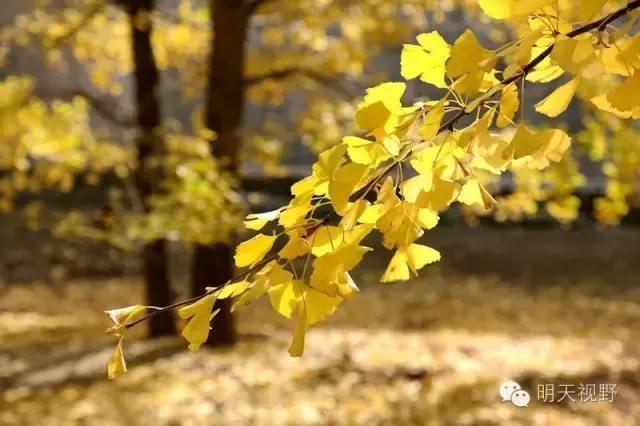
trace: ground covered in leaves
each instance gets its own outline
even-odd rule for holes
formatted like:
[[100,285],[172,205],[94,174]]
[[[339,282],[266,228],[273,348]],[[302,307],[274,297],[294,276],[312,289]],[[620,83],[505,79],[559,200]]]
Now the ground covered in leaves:
[[[604,231],[592,228],[566,232],[555,229],[470,229],[444,227],[427,242],[445,253],[442,265],[428,268],[415,281],[390,285],[375,284],[386,259],[370,258],[356,279],[363,289],[327,322],[308,333],[304,358],[294,360],[287,355],[289,327],[262,302],[243,310],[239,319],[241,341],[234,349],[188,352],[182,339],[143,340],[140,332],[126,346],[130,372],[119,381],[106,381],[105,366],[114,342],[102,333],[108,324],[101,311],[142,301],[142,289],[138,278],[75,278],[56,284],[34,283],[6,284],[0,290],[0,425],[236,425],[240,424],[271,425],[359,424],[370,425],[640,425],[640,250],[638,229]],[[580,402],[546,403],[536,400],[537,384],[617,383],[615,402]],[[506,378],[516,380],[533,395],[528,409],[501,402],[496,390]]]

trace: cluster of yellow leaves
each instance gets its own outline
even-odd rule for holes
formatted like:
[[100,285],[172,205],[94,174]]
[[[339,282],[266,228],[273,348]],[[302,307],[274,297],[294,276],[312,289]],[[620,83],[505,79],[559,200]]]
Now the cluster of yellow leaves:
[[[237,266],[257,268],[256,276],[276,269],[286,282],[248,279],[248,289],[260,287],[254,295],[268,292],[275,310],[289,318],[297,312],[301,319],[309,309],[320,309],[328,315],[340,302],[356,288],[348,274],[370,249],[360,243],[375,230],[382,234],[382,245],[394,253],[380,281],[387,282],[407,279],[426,265],[441,259],[438,251],[417,241],[438,223],[438,213],[456,201],[479,209],[490,209],[495,201],[483,184],[483,176],[497,176],[511,169],[537,174],[556,162],[546,178],[561,182],[564,177],[576,173],[576,163],[562,158],[572,141],[561,129],[534,130],[515,118],[521,102],[517,83],[526,77],[529,81],[548,82],[567,74],[570,78],[537,104],[536,111],[553,118],[566,109],[584,81],[595,78],[614,62],[630,56],[627,50],[620,56],[599,54],[605,48],[591,32],[575,37],[558,34],[558,27],[570,32],[573,27],[562,16],[583,20],[600,10],[594,2],[577,16],[542,2],[479,2],[496,18],[524,17],[531,35],[504,49],[486,49],[469,29],[450,45],[435,31],[417,37],[418,45],[404,45],[401,61],[401,74],[406,79],[416,78],[437,88],[448,88],[447,93],[440,99],[403,106],[404,83],[384,83],[368,90],[355,115],[356,122],[363,135],[344,137],[342,143],[321,153],[310,176],[292,186],[293,199],[283,209],[248,217],[247,224],[250,229],[260,230],[269,222],[278,222],[272,234],[261,233],[239,245],[236,260]],[[547,203],[548,210],[563,221],[571,221],[577,213],[577,201],[571,192],[578,183],[555,185],[555,198]],[[624,89],[636,83],[632,75],[605,96],[614,108],[633,113],[640,99]],[[301,332],[313,322],[298,320],[294,329],[294,346],[299,349]],[[460,127],[459,118],[474,112],[477,118],[469,125]],[[544,58],[525,71],[528,63],[547,49]],[[508,64],[504,71],[494,69],[500,58]],[[325,299],[305,297],[313,292],[324,295]],[[542,24],[538,14],[543,12],[547,18]],[[296,258],[304,258],[301,272]],[[332,213],[319,215],[328,206]],[[499,9],[489,3],[500,3]],[[511,132],[499,129],[513,127]],[[557,9],[552,14],[546,7]]]
[[106,331],[107,335],[118,336],[118,342],[107,365],[107,372],[109,379],[114,379],[123,374],[127,371],[126,363],[123,350],[124,334],[128,323],[147,309],[147,307],[140,305],[133,305],[128,307],[106,311],[105,312],[114,325]]
[[236,191],[237,182],[220,165],[211,153],[209,140],[180,133],[171,133],[163,136],[167,152],[159,159],[164,169],[170,171],[160,184],[161,190],[149,198],[150,210],[144,214],[131,216],[124,225],[132,240],[151,240],[157,238],[167,238],[172,240],[191,241],[203,244],[226,241],[236,232],[242,221],[242,199]]
[[91,128],[88,104],[80,97],[67,102],[58,101],[48,104],[34,96],[32,79],[22,76],[11,76],[0,82],[0,173],[0,199],[0,212],[12,208],[14,196],[21,191],[39,192],[45,189],[55,189],[66,193],[73,188],[77,174],[85,172],[89,181],[95,183],[99,175],[112,170],[118,174],[125,174],[131,160],[131,152],[113,141],[96,137]]
[[[394,253],[380,280],[386,282],[406,280],[428,264],[438,261],[441,254],[421,239],[438,224],[439,213],[455,203],[488,211],[496,202],[483,183],[487,176],[498,177],[507,171],[538,173],[553,164],[570,174],[575,172],[575,164],[562,158],[569,148],[572,140],[561,128],[533,129],[516,116],[522,101],[519,87],[526,82],[547,83],[566,75],[569,79],[536,105],[537,111],[553,118],[563,112],[583,86],[604,74],[613,75],[613,86],[590,96],[594,102],[628,117],[636,116],[640,101],[635,89],[638,77],[632,66],[637,59],[636,45],[639,38],[619,31],[609,38],[626,44],[615,53],[602,40],[603,27],[572,34],[576,24],[599,12],[606,2],[590,1],[585,9],[567,8],[568,2],[539,0],[479,2],[481,7],[493,18],[522,22],[527,33],[517,41],[494,50],[484,47],[472,31],[467,30],[450,45],[437,31],[417,36],[418,45],[404,45],[400,72],[405,79],[418,79],[444,91],[441,97],[404,105],[405,82],[386,82],[369,89],[354,113],[359,134],[344,137],[341,143],[320,153],[310,175],[292,186],[292,199],[286,206],[271,212],[247,216],[246,227],[259,233],[237,246],[236,266],[248,268],[241,281],[210,292],[180,313],[191,321],[183,334],[195,350],[206,337],[214,299],[230,287],[235,309],[266,295],[275,311],[294,322],[290,355],[302,355],[306,330],[335,311],[341,303],[359,289],[349,275],[370,249],[364,243],[375,231],[381,235],[383,246]],[[559,186],[557,200],[547,208],[569,221],[577,208],[570,195],[573,185]],[[498,63],[506,63],[505,69],[495,69]]]
[[594,215],[599,222],[608,225],[618,225],[621,220],[631,209],[640,205],[640,187],[638,183],[640,176],[640,140],[638,129],[627,125],[622,119],[606,114],[600,113],[586,121],[585,129],[579,136],[579,140],[588,148],[591,159],[600,162],[605,182],[604,194],[596,199],[594,205]]

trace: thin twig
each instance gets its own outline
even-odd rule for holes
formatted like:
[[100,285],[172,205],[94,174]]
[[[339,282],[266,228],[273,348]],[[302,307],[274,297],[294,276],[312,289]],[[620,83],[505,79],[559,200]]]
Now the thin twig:
[[244,278],[277,258],[278,253],[275,253],[270,256],[257,263],[257,264],[241,273],[238,274],[231,278],[226,282],[202,294],[189,299],[177,302],[171,305],[159,308],[155,307],[154,311],[147,315],[127,324],[125,328],[130,328],[142,322],[152,318],[166,311],[193,303],[211,294],[217,290],[231,283]]
[[306,77],[333,90],[339,94],[351,98],[356,97],[356,93],[351,89],[339,82],[348,81],[347,77],[343,75],[338,75],[330,76],[314,70],[297,67],[291,67],[272,71],[262,74],[247,77],[244,82],[246,86],[250,86],[258,84],[267,80],[280,80],[296,76],[301,76]]
[[90,104],[94,111],[107,120],[123,127],[130,127],[137,126],[133,117],[120,112],[121,107],[107,99],[101,98],[83,89],[63,90],[52,89],[44,88],[40,89],[36,88],[35,93],[38,97],[45,99],[58,99],[67,101],[79,96],[84,99]]
[[84,28],[92,21],[94,17],[100,13],[105,7],[105,3],[102,1],[97,1],[87,12],[86,14],[82,16],[79,22],[65,33],[55,38],[49,40],[51,44],[46,47],[53,49],[60,47],[61,44],[72,39]]

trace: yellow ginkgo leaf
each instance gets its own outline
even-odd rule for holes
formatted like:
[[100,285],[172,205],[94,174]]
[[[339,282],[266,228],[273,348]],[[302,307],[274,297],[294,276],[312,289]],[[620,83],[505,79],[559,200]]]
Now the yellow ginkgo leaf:
[[475,69],[470,71],[458,78],[452,86],[453,90],[458,93],[465,96],[472,96],[479,92],[484,80],[485,75],[485,71],[481,69]]
[[453,182],[442,179],[438,177],[434,177],[433,183],[430,191],[421,194],[416,201],[416,204],[423,208],[429,208],[435,211],[440,211],[446,207],[455,199],[459,187]]
[[114,325],[105,332],[110,335],[120,335],[124,330],[127,324],[135,317],[148,308],[142,305],[133,305],[123,308],[106,311],[105,312],[110,319],[114,322]]
[[287,233],[289,239],[285,245],[278,254],[281,258],[290,260],[301,256],[305,255],[310,252],[310,244],[303,237],[303,231],[300,229],[296,229],[291,231]]
[[314,232],[313,236],[310,237],[312,241],[311,253],[315,256],[320,257],[334,250],[342,243],[344,232],[342,228],[335,226],[321,226]]
[[511,84],[502,89],[502,94],[499,103],[499,114],[496,120],[496,125],[501,128],[506,127],[511,124],[514,116],[520,105],[517,86],[516,84]]
[[428,141],[435,137],[438,131],[445,113],[444,106],[444,102],[439,102],[430,109],[425,116],[422,126],[420,128],[420,134],[424,140]]
[[264,227],[267,223],[276,219],[280,216],[281,209],[277,209],[272,211],[261,213],[256,213],[247,215],[244,224],[246,228],[258,231]]
[[368,205],[358,219],[358,222],[364,224],[375,224],[379,218],[381,214],[382,208],[382,204],[371,204],[373,205]]
[[345,229],[343,239],[343,244],[360,244],[364,238],[368,236],[374,228],[374,226],[367,224],[359,224],[347,231]]
[[[558,65],[552,62],[550,57],[546,57],[538,64],[534,68],[534,69],[527,74],[526,79],[528,81],[540,83],[544,83],[552,81],[564,74],[564,69]],[[543,46],[534,45],[531,50],[531,57],[534,58],[541,54],[547,47]]]
[[629,77],[619,86],[614,89],[607,95],[607,99],[614,108],[622,112],[630,111],[637,107],[640,107],[640,71],[636,71],[633,75]]
[[471,177],[463,186],[458,197],[458,201],[469,206],[477,206],[486,209],[493,207],[496,203],[494,199],[477,179]]
[[427,229],[431,229],[435,227],[439,221],[439,217],[438,213],[428,208],[423,208],[418,210],[418,214],[417,217],[418,221],[423,228]]
[[[430,57],[428,52],[418,45],[409,44],[405,44],[401,53],[401,76],[407,80],[415,78],[421,75],[425,69],[428,69]],[[444,82],[444,67],[442,81]]]
[[503,155],[508,158],[515,160],[531,169],[541,169],[548,166],[550,161],[559,161],[571,144],[571,138],[563,131],[559,129],[547,129],[537,133],[531,132],[524,124],[520,124],[508,147],[503,151]]
[[243,242],[237,246],[236,253],[234,257],[236,265],[239,267],[244,267],[253,265],[262,260],[271,249],[278,236],[272,236],[261,234],[259,234],[248,240]]
[[365,211],[370,205],[369,201],[362,199],[361,199],[349,204],[340,222],[340,226],[346,231],[351,230],[358,222],[358,221]]
[[576,92],[579,82],[579,78],[576,77],[556,89],[544,99],[535,105],[535,109],[540,113],[550,117],[556,117],[567,109]]
[[615,44],[608,47],[598,46],[598,52],[597,57],[607,73],[615,74],[623,76],[629,76],[636,69],[640,67],[640,39],[637,35],[635,39],[621,40],[616,40]]
[[305,195],[297,196],[280,212],[279,223],[286,228],[291,228],[301,223],[312,208],[311,200],[313,195],[312,193],[306,193]]
[[410,269],[415,273],[428,264],[438,262],[441,258],[440,252],[428,246],[417,244],[411,244],[406,250],[407,258],[407,262]]
[[293,277],[291,273],[276,262],[271,262],[255,275],[255,281],[249,284],[247,289],[236,299],[231,309],[232,312],[239,308],[248,304],[267,293],[270,288],[280,284],[289,282],[293,280]]
[[297,306],[302,300],[302,295],[305,286],[303,282],[299,280],[290,281],[278,284],[269,288],[268,293],[272,308],[281,315],[287,318],[291,318],[292,314],[296,310]]
[[293,332],[292,341],[288,351],[291,357],[301,357],[304,351],[306,328],[307,330],[307,324],[305,312],[303,304],[300,304],[298,308]]
[[[310,200],[312,195],[325,195],[328,189],[328,182],[340,165],[345,162],[344,154],[346,153],[348,147],[344,144],[340,144],[321,152],[318,156],[318,160],[312,165],[312,175],[294,184],[291,188],[292,193],[295,197],[286,209],[289,210],[294,207],[302,207],[307,205]],[[288,227],[284,222],[291,223],[291,220],[300,218],[300,214],[292,216],[291,212],[283,211],[280,216],[280,223]],[[305,210],[302,215],[306,214]]]
[[291,193],[296,197],[300,197],[308,194],[313,195],[315,189],[320,182],[318,176],[312,174],[304,178],[295,183],[291,187]]
[[[221,299],[230,298],[236,297],[246,291],[250,283],[246,281],[241,281],[234,283],[228,284],[218,290],[214,293],[217,299]],[[212,291],[215,289],[207,287],[206,290],[208,291]]]
[[265,279],[260,279],[250,285],[248,289],[237,298],[231,308],[231,311],[234,312],[241,307],[249,304],[253,301],[264,295],[268,290],[267,283]]
[[368,168],[366,165],[354,163],[348,163],[338,168],[329,184],[329,197],[337,214],[343,215],[348,207],[349,199],[359,183],[366,175]]
[[422,192],[427,192],[431,190],[433,181],[433,174],[422,174],[406,179],[401,185],[402,194],[404,199],[412,203],[416,201]]
[[391,156],[398,156],[400,149],[400,145],[401,143],[399,139],[396,135],[389,135],[383,139],[382,144],[383,149]]
[[450,53],[450,47],[437,31],[432,31],[434,32],[421,34],[416,38],[420,46],[408,44],[404,45],[401,56],[401,75],[406,79],[412,79],[420,76],[421,80],[440,88],[448,87],[445,81],[445,65]]
[[[496,57],[494,53],[484,48],[479,42],[473,32],[469,30],[465,30],[465,32],[457,39],[452,48],[450,57],[446,67],[448,76],[452,78],[456,78],[466,74],[470,74],[477,73],[478,70],[488,71],[494,67]],[[480,72],[480,82],[484,74]]]
[[415,273],[426,265],[432,263],[439,261],[441,257],[440,253],[436,250],[430,247],[418,244],[408,244],[410,245],[398,248],[381,279],[381,282],[405,281],[409,279],[411,271]]
[[525,124],[520,124],[517,129],[511,141],[510,148],[504,153],[508,153],[516,160],[532,154],[541,148],[540,142],[533,132],[528,129]]
[[511,17],[513,13],[513,0],[477,0],[478,5],[480,6],[486,15],[495,19],[507,19]]
[[339,287],[345,284],[345,279],[344,274],[357,266],[362,260],[365,254],[372,249],[355,244],[343,244],[337,249],[317,258],[313,262],[313,271],[310,278],[310,286],[328,295],[333,296],[339,293]]
[[375,143],[369,140],[358,137],[352,136],[348,136],[343,138],[343,142],[348,146],[347,151],[349,156],[354,163],[363,164],[368,164],[372,163],[373,159],[370,152],[371,145]]
[[302,299],[305,309],[307,325],[310,326],[315,324],[323,320],[327,317],[333,314],[343,299],[339,296],[331,296],[323,293],[315,289],[305,286],[306,288],[303,294]]
[[569,38],[565,36],[559,36],[555,43],[550,57],[565,71],[577,75],[591,63],[596,61],[595,51],[591,35],[575,38]]
[[107,370],[108,378],[112,380],[124,374],[127,370],[126,363],[123,352],[123,338],[125,337],[120,337],[116,346],[109,361],[107,366]]
[[356,284],[349,273],[345,272],[343,276],[344,280],[338,281],[338,293],[342,298],[347,299],[351,297],[354,292],[358,292],[360,290]]
[[601,94],[590,99],[591,102],[599,109],[603,111],[611,113],[620,118],[624,118],[625,119],[631,117],[632,113],[631,111],[621,111],[617,109],[612,106],[608,99],[607,94]]
[[407,260],[407,254],[405,250],[398,249],[392,258],[380,281],[384,283],[396,281],[401,281],[408,280],[410,276],[409,266]]
[[177,312],[181,318],[189,320],[182,332],[182,336],[190,343],[188,347],[190,351],[197,351],[202,344],[207,340],[210,328],[210,322],[219,310],[211,313],[216,300],[216,294],[209,294],[192,304],[182,308]]
[[382,129],[387,134],[391,134],[399,124],[399,117],[402,113],[402,106],[400,100],[407,86],[403,83],[392,83],[384,83],[372,88],[367,89],[367,94],[362,102],[358,107],[356,114],[356,122],[361,129],[368,130]]

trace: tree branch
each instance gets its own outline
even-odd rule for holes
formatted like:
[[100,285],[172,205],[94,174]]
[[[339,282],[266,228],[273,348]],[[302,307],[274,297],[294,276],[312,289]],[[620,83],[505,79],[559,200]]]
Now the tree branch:
[[66,33],[59,36],[55,38],[49,39],[50,45],[46,47],[51,49],[55,49],[65,42],[74,38],[78,32],[79,32],[89,24],[94,17],[104,9],[105,3],[102,1],[97,1],[87,12],[74,27],[70,28]]
[[51,89],[36,89],[34,95],[46,100],[59,100],[68,101],[76,97],[80,97],[86,100],[95,112],[105,119],[113,123],[123,127],[135,127],[136,123],[133,117],[119,113],[121,107],[105,99],[100,98],[89,92],[82,89],[78,89],[65,91],[65,90],[60,91]]
[[[632,11],[640,7],[640,0],[633,0],[623,7],[598,20],[589,23],[579,27],[564,35],[569,38],[574,38],[595,29],[600,31],[612,22],[626,15]],[[539,64],[551,54],[555,45],[555,41],[523,67],[519,72],[508,78],[501,81],[488,91],[491,95],[482,101],[483,102],[487,100],[495,94],[499,89],[524,78]],[[465,108],[458,112],[440,127],[438,134],[445,130],[452,129],[454,124],[469,113]]]
[[[640,0],[632,0],[624,7],[598,20],[584,25],[566,34],[567,37],[572,38],[595,29],[602,29],[615,20],[626,15],[636,9],[640,8]],[[555,42],[534,58],[517,73],[513,76],[498,83],[487,92],[492,95],[480,101],[479,106],[487,100],[501,88],[507,85],[522,79],[537,65],[550,55],[554,47]],[[366,194],[387,174],[397,165],[404,162],[411,154],[413,146],[409,145],[407,150],[397,159],[393,161],[383,168],[381,173],[375,175],[361,188],[353,195],[357,197]],[[215,289],[202,295],[165,307],[159,308],[146,316],[126,325],[127,329],[154,316],[171,309],[189,304],[201,299],[215,291]],[[253,267],[234,277],[218,288],[222,287],[237,280],[245,277],[277,258],[276,252]],[[463,117],[469,114],[465,109],[461,109],[447,121],[439,127],[437,134],[453,129],[454,125]],[[322,225],[327,223],[338,215],[335,210],[323,217],[307,229],[304,235],[308,237]],[[296,72],[294,68],[290,70],[284,70],[277,72],[285,77]]]
[[128,329],[140,323],[150,319],[166,311],[193,303],[209,295],[228,284],[230,284],[236,281],[244,278],[276,259],[278,254],[275,253],[270,256],[257,263],[257,264],[243,272],[236,275],[223,284],[205,293],[186,300],[180,301],[168,306],[158,308],[150,307],[154,311],[126,325],[125,328]]
[[275,1],[273,0],[254,0],[247,4],[246,9],[246,16],[249,17],[255,14],[258,8],[270,2]]
[[349,98],[353,98],[357,96],[355,90],[361,88],[350,88],[340,82],[349,81],[344,75],[329,76],[313,70],[296,67],[292,67],[273,71],[258,75],[250,76],[245,79],[245,85],[250,86],[258,84],[267,80],[279,80],[297,76],[302,76],[310,79],[324,86],[333,90],[341,95]]

